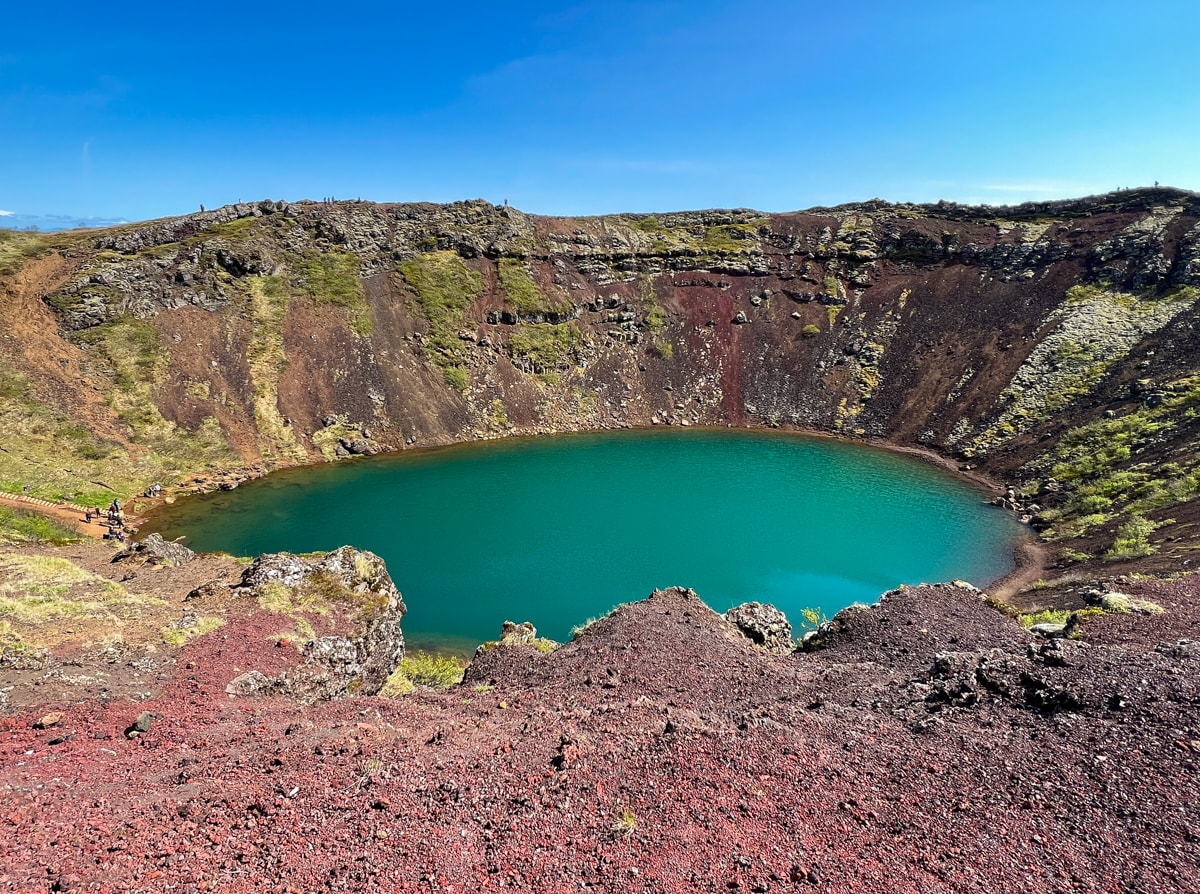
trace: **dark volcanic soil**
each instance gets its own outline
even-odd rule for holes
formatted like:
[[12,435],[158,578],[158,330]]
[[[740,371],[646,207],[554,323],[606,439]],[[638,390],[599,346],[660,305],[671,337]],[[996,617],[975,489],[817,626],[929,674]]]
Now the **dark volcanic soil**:
[[[819,651],[777,657],[764,653],[686,591],[665,591],[619,610],[549,656],[523,645],[498,648],[478,659],[459,688],[388,699],[352,698],[314,708],[275,698],[234,698],[225,683],[247,668],[275,671],[295,653],[270,643],[280,618],[248,609],[160,664],[163,677],[150,699],[38,705],[0,719],[0,882],[5,890],[212,891],[420,890],[941,892],[946,891],[1200,891],[1200,646],[1180,637],[1196,628],[1197,577],[1169,583],[1124,582],[1123,591],[1162,604],[1165,615],[1110,615],[1085,621],[1082,641],[1044,641],[1027,633],[969,589],[948,584],[895,591],[874,608],[840,614]],[[156,716],[150,731],[133,740],[122,733],[145,710]],[[46,730],[33,723],[54,708],[64,717]]]

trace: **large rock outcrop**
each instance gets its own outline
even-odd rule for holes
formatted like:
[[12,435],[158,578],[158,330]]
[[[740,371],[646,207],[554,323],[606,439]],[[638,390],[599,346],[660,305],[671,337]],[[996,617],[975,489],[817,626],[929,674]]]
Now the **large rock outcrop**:
[[400,622],[407,609],[383,562],[377,555],[346,546],[318,558],[304,558],[287,552],[261,555],[246,569],[234,593],[267,601],[280,608],[291,604],[301,614],[306,606],[319,604],[337,613],[336,620],[346,627],[344,633],[313,638],[303,646],[303,662],[274,677],[252,670],[231,681],[227,691],[241,696],[259,692],[282,692],[304,701],[326,700],[349,694],[375,695],[404,657],[404,640]]

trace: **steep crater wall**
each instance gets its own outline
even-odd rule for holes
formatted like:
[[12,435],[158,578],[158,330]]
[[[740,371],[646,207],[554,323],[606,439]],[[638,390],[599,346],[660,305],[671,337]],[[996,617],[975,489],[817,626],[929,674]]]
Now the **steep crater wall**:
[[91,503],[159,480],[171,489],[208,489],[277,467],[366,453],[515,434],[650,425],[760,425],[812,429],[934,451],[1012,484],[1005,500],[1060,544],[1060,561],[1181,559],[1190,519],[1200,471],[1195,459],[1197,379],[1194,307],[1200,285],[1200,198],[1174,190],[1139,190],[1082,200],[999,209],[871,203],[785,215],[736,210],[576,219],[536,217],[478,201],[444,206],[265,202],[97,232],[25,239],[0,288],[11,334],[0,357],[6,420],[0,486]]

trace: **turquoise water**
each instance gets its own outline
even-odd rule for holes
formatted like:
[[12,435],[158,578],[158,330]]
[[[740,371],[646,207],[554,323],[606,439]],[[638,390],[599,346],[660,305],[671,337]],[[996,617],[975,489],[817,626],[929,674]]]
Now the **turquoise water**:
[[409,608],[403,627],[411,646],[467,649],[498,634],[502,620],[531,620],[543,635],[565,640],[572,627],[661,586],[688,585],[718,611],[751,599],[775,603],[799,626],[801,608],[814,607],[830,615],[854,601],[872,602],[895,585],[962,578],[983,585],[1011,569],[1011,547],[1024,531],[1011,515],[982,503],[982,492],[929,465],[904,456],[833,440],[786,434],[693,429],[586,434],[490,442],[279,472],[230,492],[185,499],[159,512],[144,529],[187,538],[193,549],[251,555],[273,551],[309,552],[350,544],[382,555]]

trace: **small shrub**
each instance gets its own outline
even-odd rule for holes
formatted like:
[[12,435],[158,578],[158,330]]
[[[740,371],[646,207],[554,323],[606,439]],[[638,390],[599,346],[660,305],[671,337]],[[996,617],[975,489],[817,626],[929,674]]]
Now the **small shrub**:
[[612,825],[612,831],[616,833],[628,836],[633,834],[636,830],[638,825],[638,820],[636,814],[627,807],[617,816]]
[[824,624],[828,622],[828,618],[823,611],[818,608],[807,607],[800,610],[800,614],[802,619],[801,626],[803,630],[815,630]]
[[1165,523],[1157,523],[1140,516],[1134,516],[1117,530],[1117,535],[1112,546],[1103,556],[1109,560],[1115,560],[1148,556],[1157,551],[1157,547],[1151,544],[1148,538],[1150,534]]
[[439,689],[445,689],[462,682],[465,666],[461,659],[455,656],[421,652],[405,656],[401,664],[401,669],[405,677],[415,686]]
[[673,344],[668,341],[655,340],[652,344],[652,350],[655,355],[664,360],[672,360],[674,352]]
[[469,382],[467,371],[464,367],[455,365],[444,367],[444,376],[447,383],[456,390],[460,392],[466,392]]
[[814,324],[810,323],[804,326],[802,330],[802,336],[805,338],[813,338],[819,336],[821,332],[820,327]]

